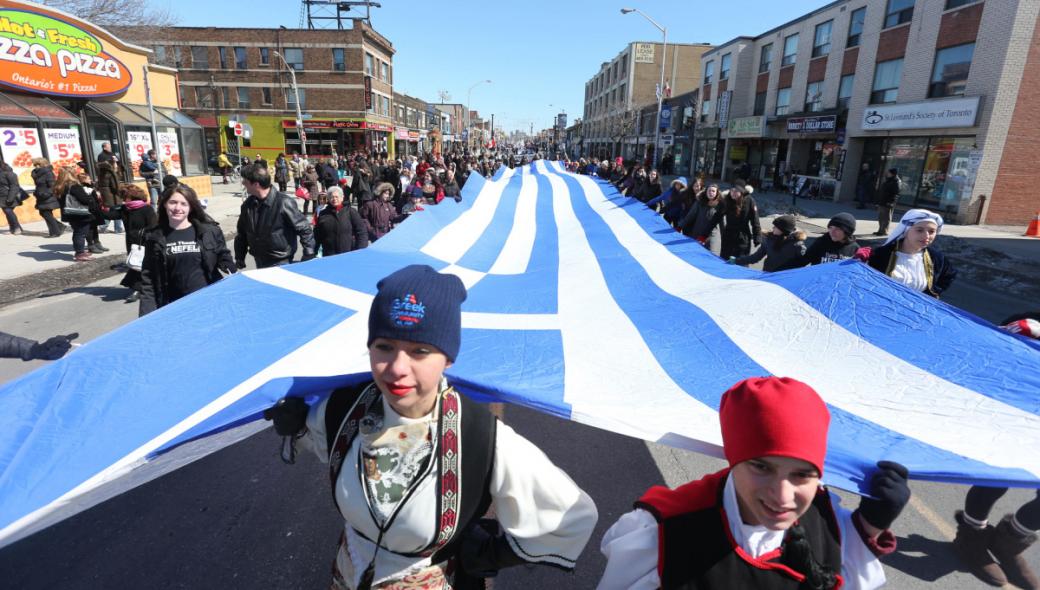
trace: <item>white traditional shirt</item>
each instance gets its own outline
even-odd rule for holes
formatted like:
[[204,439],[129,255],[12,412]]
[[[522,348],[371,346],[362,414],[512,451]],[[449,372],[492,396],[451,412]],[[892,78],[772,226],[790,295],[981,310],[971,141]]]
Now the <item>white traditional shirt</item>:
[[916,291],[923,291],[928,287],[923,256],[923,251],[915,254],[909,254],[898,251],[895,251],[896,260],[894,265],[890,274],[891,279]]
[[[489,486],[494,512],[514,553],[526,561],[572,568],[590,537],[598,517],[593,500],[583,491],[538,448],[507,425],[499,422],[496,429],[495,457]],[[412,492],[398,509],[398,514],[384,534],[380,551],[376,557],[373,586],[411,576],[425,576],[434,566],[429,557],[409,557],[402,554],[419,552],[431,544],[436,534],[437,472],[431,459],[418,476]],[[346,542],[341,544],[335,563],[350,588],[355,588],[375,555],[375,540],[380,536],[376,518],[382,521],[388,507],[396,509],[396,492],[391,492],[372,508],[364,487],[366,479],[358,474],[359,453],[368,438],[359,433],[348,451],[335,487],[337,505],[346,521],[344,532]],[[421,419],[410,419],[397,414],[381,395],[385,431],[402,427],[409,432],[430,431],[432,440],[437,441],[436,410]],[[307,421],[308,430],[304,440],[326,464],[328,455],[324,419],[327,400],[312,406]],[[414,455],[406,468],[411,470],[421,453],[412,448],[403,448],[401,453]],[[361,459],[365,469],[372,469],[371,456]],[[425,452],[437,452],[436,444]]]
[[[597,590],[656,590],[661,584],[658,572],[658,522],[652,514],[642,509],[636,509],[623,515],[605,534],[600,547],[608,562]],[[870,590],[884,586],[885,578],[881,564],[859,535],[852,521],[852,512],[842,507],[838,496],[831,494],[831,501],[839,526],[842,561],[843,590]],[[734,541],[752,557],[757,558],[780,547],[784,536],[784,531],[773,531],[761,526],[748,525],[742,522],[732,477],[727,477],[723,493],[723,505]]]

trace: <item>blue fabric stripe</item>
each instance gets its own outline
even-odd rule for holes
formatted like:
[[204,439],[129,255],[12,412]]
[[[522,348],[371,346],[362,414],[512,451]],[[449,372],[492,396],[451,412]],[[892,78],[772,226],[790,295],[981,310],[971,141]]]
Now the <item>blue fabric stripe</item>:
[[499,255],[507,239],[514,222],[516,207],[521,185],[521,175],[515,175],[507,182],[491,221],[482,235],[462,257],[457,263],[461,267],[486,273],[492,266]]

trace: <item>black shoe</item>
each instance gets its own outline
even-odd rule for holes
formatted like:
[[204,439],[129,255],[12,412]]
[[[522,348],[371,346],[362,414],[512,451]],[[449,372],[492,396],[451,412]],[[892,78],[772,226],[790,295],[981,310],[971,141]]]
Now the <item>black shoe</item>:
[[125,298],[125,303],[133,303],[139,301],[140,297],[140,293],[136,290],[131,292],[131,294]]
[[883,232],[877,231],[879,232],[875,232],[871,235],[882,237],[889,235],[886,233],[888,232]]

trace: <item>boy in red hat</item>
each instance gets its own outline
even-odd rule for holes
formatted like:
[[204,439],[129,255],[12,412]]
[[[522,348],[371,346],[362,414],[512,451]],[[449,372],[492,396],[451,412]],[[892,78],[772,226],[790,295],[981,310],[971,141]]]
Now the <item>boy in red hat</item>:
[[701,590],[724,589],[860,590],[881,587],[886,580],[878,557],[895,550],[895,537],[888,529],[910,498],[906,467],[882,460],[871,480],[870,497],[864,497],[855,513],[844,509],[821,483],[830,415],[824,402],[810,386],[790,378],[766,377],[743,380],[723,395],[719,410],[724,452],[730,467],[672,490],[659,486],[650,489],[635,505],[636,509],[622,516],[607,532],[600,546],[608,561],[599,589],[697,588]]

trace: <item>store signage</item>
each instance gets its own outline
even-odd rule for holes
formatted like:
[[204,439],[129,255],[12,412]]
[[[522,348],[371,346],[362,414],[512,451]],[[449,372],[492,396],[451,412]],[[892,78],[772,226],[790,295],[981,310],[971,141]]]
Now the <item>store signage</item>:
[[655,45],[651,43],[634,43],[634,63],[654,63],[655,53]]
[[719,127],[722,128],[726,128],[728,124],[730,107],[733,92],[728,90],[721,94],[718,113]]
[[51,164],[56,169],[66,166],[73,165],[83,160],[81,150],[80,135],[78,129],[44,129],[44,141]]
[[135,178],[141,178],[140,172],[139,168],[144,155],[153,148],[150,132],[145,132],[127,131],[127,146],[130,160],[130,164]]
[[792,117],[787,120],[787,129],[788,133],[812,134],[823,133],[833,133],[836,129],[837,118],[834,114],[827,116],[799,117]]
[[[310,120],[305,123],[305,128],[309,130],[328,129],[359,129],[364,128],[364,121],[358,120]],[[296,127],[296,120],[282,120],[282,128],[292,128]]]
[[407,129],[397,128],[395,131],[395,138],[402,140],[407,140],[409,136],[409,133]]
[[979,107],[980,97],[976,96],[936,101],[926,101],[903,104],[870,106],[865,109],[861,128],[866,131],[876,130],[970,127],[975,125]]
[[17,176],[19,184],[24,188],[30,189],[35,188],[35,183],[31,177],[32,159],[43,157],[42,148],[36,128],[8,127],[1,127],[0,132],[0,153],[3,157],[4,161],[10,165]]
[[181,165],[179,147],[177,135],[175,132],[157,132],[158,147],[157,154],[166,174],[171,174],[179,177],[183,175]]
[[132,76],[129,70],[122,62],[105,52],[102,42],[91,33],[68,21],[27,10],[0,9],[0,83],[21,90],[64,97],[93,98],[122,94],[131,84]]
[[366,110],[372,110],[373,106],[372,88],[371,81],[371,76],[365,75],[364,80],[365,106]]
[[730,119],[727,132],[729,138],[756,138],[763,137],[766,127],[765,116],[753,116]]

